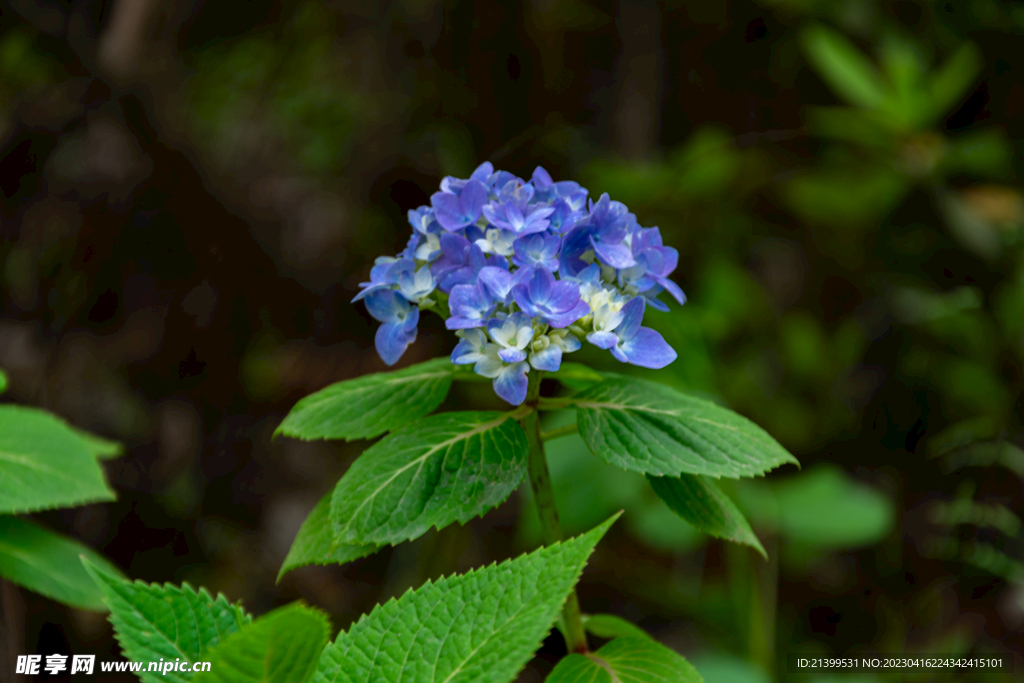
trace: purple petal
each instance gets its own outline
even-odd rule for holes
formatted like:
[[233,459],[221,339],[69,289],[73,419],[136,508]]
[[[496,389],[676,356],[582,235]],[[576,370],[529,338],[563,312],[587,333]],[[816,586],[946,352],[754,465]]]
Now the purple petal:
[[480,216],[483,206],[488,202],[488,191],[486,186],[478,180],[474,179],[468,182],[462,191],[460,198],[461,209],[463,214],[466,219],[466,224],[474,223]]
[[465,227],[469,222],[462,214],[462,205],[459,197],[453,194],[442,192],[438,192],[431,196],[431,202],[434,209],[436,218],[443,228],[450,231],[454,231]]
[[547,316],[546,321],[554,328],[558,329],[567,327],[581,318],[590,313],[590,307],[585,301],[580,300],[572,309],[566,312],[555,315]]
[[493,165],[489,161],[485,161],[476,168],[469,179],[485,183],[489,177],[494,171]]
[[614,268],[625,268],[637,265],[630,249],[624,244],[610,244],[597,241],[591,237],[591,243],[597,256],[601,262]]
[[530,299],[537,304],[543,304],[549,300],[555,281],[551,273],[543,268],[536,268],[529,280],[527,285]]
[[375,345],[379,355],[388,366],[394,365],[404,353],[407,347],[416,338],[415,331],[411,335],[403,329],[400,322],[381,324],[375,335]]
[[684,304],[686,301],[686,296],[679,286],[674,282],[664,277],[657,276],[653,279],[660,285],[680,304]]
[[658,332],[642,326],[633,338],[616,346],[612,351],[614,356],[621,361],[642,367],[653,369],[661,369],[677,359],[677,354]]
[[602,331],[593,331],[586,335],[587,341],[601,349],[607,350],[613,348],[619,343],[620,339],[614,332]]
[[637,333],[640,328],[644,313],[645,307],[645,302],[643,297],[635,297],[624,305],[620,311],[623,317],[616,329],[616,331],[623,341],[627,341],[633,338]]
[[529,366],[525,363],[517,363],[505,367],[493,382],[494,389],[498,396],[513,405],[521,405],[526,397],[528,382],[526,374]]
[[554,184],[552,179],[548,172],[542,167],[538,166],[534,171],[532,177],[532,182],[537,191],[543,192],[550,188]]
[[512,276],[507,270],[492,266],[486,266],[481,268],[478,274],[479,281],[487,290],[493,300],[503,302],[507,301],[513,283]]
[[577,283],[563,280],[554,282],[547,300],[547,306],[550,310],[560,312],[570,310],[576,305],[580,298],[579,287]]

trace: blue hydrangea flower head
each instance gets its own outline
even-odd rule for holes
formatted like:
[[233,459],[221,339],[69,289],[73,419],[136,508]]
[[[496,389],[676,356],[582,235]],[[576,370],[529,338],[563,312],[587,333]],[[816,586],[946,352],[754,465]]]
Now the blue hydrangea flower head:
[[678,264],[678,251],[664,245],[659,228],[643,228],[626,206],[603,193],[595,203],[586,189],[571,181],[554,181],[546,170],[537,166],[528,181],[483,162],[467,179],[445,177],[430,203],[407,212],[412,234],[399,256],[378,258],[353,301],[364,300],[370,315],[381,323],[375,338],[377,351],[387,365],[396,363],[415,339],[421,310],[433,310],[445,317],[445,326],[461,337],[450,358],[455,365],[472,365],[476,373],[491,379],[496,394],[514,406],[525,401],[529,371],[557,372],[564,356],[580,349],[583,340],[624,363],[656,369],[669,365],[678,355],[657,331],[641,325],[646,308],[669,309],[658,295],[665,291],[681,305],[686,297],[670,276]]

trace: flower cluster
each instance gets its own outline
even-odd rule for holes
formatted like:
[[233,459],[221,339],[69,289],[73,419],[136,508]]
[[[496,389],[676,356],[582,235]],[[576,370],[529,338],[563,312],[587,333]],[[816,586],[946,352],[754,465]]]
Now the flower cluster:
[[376,334],[376,349],[386,364],[393,365],[415,339],[420,310],[434,309],[446,317],[446,326],[462,338],[451,355],[454,364],[473,364],[476,373],[492,379],[496,393],[514,406],[525,401],[529,370],[556,371],[564,354],[579,350],[582,340],[608,351],[619,361],[657,370],[672,362],[677,355],[658,332],[641,325],[646,306],[668,310],[658,296],[664,290],[681,304],[686,296],[668,277],[677,265],[678,251],[664,245],[658,228],[642,228],[625,206],[603,194],[596,203],[575,181],[556,182],[539,166],[528,182],[505,171],[496,171],[488,161],[477,168],[468,180],[446,177],[428,205],[408,212],[413,231],[405,249],[396,257],[379,257],[354,301],[364,299],[369,313],[382,324]]

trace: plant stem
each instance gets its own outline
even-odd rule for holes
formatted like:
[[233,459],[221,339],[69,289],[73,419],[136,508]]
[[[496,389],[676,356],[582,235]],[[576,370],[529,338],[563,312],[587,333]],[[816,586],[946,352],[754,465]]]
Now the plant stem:
[[[548,545],[562,541],[563,537],[541,435],[538,412],[534,410],[518,421],[525,431],[530,448],[529,457],[529,477],[541,525],[543,542]],[[562,609],[561,620],[561,629],[569,651],[584,654],[589,652],[582,621],[578,598],[574,588],[568,596]],[[526,401],[526,405],[537,406],[542,372],[535,370],[528,375],[529,381]]]
[[570,424],[565,426],[547,431],[541,432],[540,439],[544,442],[573,434],[578,432],[578,425],[575,421]]

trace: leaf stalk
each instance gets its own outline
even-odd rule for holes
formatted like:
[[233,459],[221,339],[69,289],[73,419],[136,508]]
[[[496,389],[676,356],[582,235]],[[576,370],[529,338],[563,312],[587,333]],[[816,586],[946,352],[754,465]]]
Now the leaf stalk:
[[[535,408],[518,420],[525,432],[529,445],[529,477],[541,525],[543,543],[548,545],[562,541],[563,536],[544,448],[538,412]],[[561,629],[569,652],[584,654],[589,653],[577,594],[574,588],[569,594],[563,606],[561,616]],[[534,371],[529,374],[527,396],[524,405],[539,409],[540,399],[539,395],[542,372]]]

